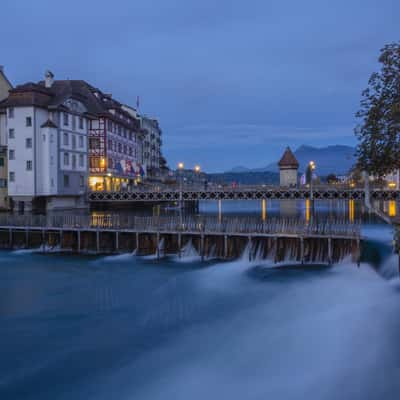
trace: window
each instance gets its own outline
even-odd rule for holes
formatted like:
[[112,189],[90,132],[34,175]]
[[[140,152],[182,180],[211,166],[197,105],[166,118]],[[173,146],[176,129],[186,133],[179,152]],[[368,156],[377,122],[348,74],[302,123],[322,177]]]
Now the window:
[[64,165],[69,165],[69,153],[64,153]]
[[100,140],[97,138],[89,138],[89,148],[92,149],[99,149],[100,147]]
[[26,125],[27,127],[31,127],[32,125],[32,118],[30,117],[26,117]]
[[129,140],[132,140],[132,132],[129,132]]
[[0,157],[0,167],[4,167],[4,158],[2,157]]
[[46,140],[46,135],[44,134],[43,133],[42,138],[43,142],[47,141]]
[[80,180],[79,178],[80,183],[80,187],[84,187],[84,180],[85,182],[84,177],[83,175],[80,175]]
[[108,149],[111,150],[112,150],[112,140],[108,140]]
[[53,165],[54,163],[54,157],[52,156],[50,156],[50,165]]
[[110,158],[108,160],[108,165],[110,169],[113,169],[114,167],[113,160],[114,159]]
[[74,135],[72,135],[72,148],[75,149],[76,147],[76,136]]
[[32,148],[32,138],[26,138],[26,148]]
[[120,143],[118,143],[118,152],[120,152],[121,154],[122,150],[122,144]]
[[0,188],[7,188],[7,179],[0,179]]
[[15,160],[15,150],[9,150],[9,160]]
[[127,145],[125,145],[124,144],[123,149],[124,154],[127,154]]
[[63,145],[68,146],[69,144],[69,137],[68,133],[64,132],[63,137]]
[[69,187],[69,176],[65,174],[63,177],[64,185],[64,187]]
[[129,156],[132,156],[133,153],[132,148],[133,147],[129,147]]
[[9,180],[10,182],[14,182],[15,180],[15,172],[10,171],[9,174]]
[[76,154],[72,154],[72,168],[75,169],[76,169]]
[[50,143],[53,143],[54,139],[54,137],[52,133],[50,136]]
[[108,131],[112,131],[112,123],[109,119],[107,123],[108,129]]
[[11,139],[15,138],[15,130],[13,129],[9,129],[9,138]]
[[14,108],[12,107],[11,106],[8,110],[8,117],[11,118],[9,119],[14,118]]
[[74,115],[71,116],[72,122],[72,130],[76,130],[76,116]]
[[54,180],[55,179],[51,178],[51,187],[54,187]]
[[64,126],[68,126],[69,122],[68,113],[64,112],[63,115],[63,124]]
[[84,121],[82,117],[79,117],[79,129],[84,129]]
[[32,169],[32,162],[33,161],[29,160],[27,161],[26,162],[26,170],[31,171]]
[[80,154],[79,157],[79,165],[80,167],[84,167],[84,158],[83,154]]
[[79,147],[82,148],[84,147],[84,143],[83,136],[79,136]]

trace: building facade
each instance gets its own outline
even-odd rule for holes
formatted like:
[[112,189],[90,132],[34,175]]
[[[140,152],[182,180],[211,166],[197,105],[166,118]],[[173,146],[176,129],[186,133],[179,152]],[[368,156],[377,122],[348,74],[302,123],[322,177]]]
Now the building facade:
[[152,178],[159,178],[161,173],[160,167],[162,155],[161,154],[162,138],[161,140],[162,133],[157,119],[156,119],[143,116],[140,118],[141,122],[141,126],[143,134],[143,164],[145,165],[147,177]]
[[282,157],[278,163],[280,171],[280,186],[286,187],[290,187],[297,186],[298,180],[298,172],[299,164],[297,160],[289,147],[287,147]]
[[[0,110],[0,210],[5,210],[9,208],[8,195],[8,168],[7,145],[6,122],[6,115],[5,111]],[[7,78],[4,71],[4,67],[0,65],[0,101],[1,101],[7,98],[12,87],[11,83]]]
[[1,109],[6,116],[6,130],[8,145],[8,194],[14,206],[21,210],[30,210],[37,202],[48,209],[76,207],[83,204],[87,184],[88,172],[87,156],[88,152],[88,129],[91,119],[85,99],[81,98],[68,81],[59,81],[56,86],[52,73],[48,72],[45,81],[37,83],[28,83],[11,90],[8,98],[0,104]]

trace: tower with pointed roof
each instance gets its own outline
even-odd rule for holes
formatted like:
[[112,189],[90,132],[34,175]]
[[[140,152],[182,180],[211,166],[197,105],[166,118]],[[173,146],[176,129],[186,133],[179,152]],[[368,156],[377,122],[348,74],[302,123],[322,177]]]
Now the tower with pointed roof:
[[280,186],[287,187],[297,186],[298,178],[298,172],[299,164],[296,158],[290,148],[291,147],[287,147],[285,151],[278,164],[280,171]]

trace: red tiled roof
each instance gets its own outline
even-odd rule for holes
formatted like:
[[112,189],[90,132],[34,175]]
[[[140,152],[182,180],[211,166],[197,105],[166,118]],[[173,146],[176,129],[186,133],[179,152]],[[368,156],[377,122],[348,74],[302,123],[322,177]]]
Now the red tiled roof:
[[299,166],[299,164],[297,160],[291,150],[290,147],[287,147],[282,157],[278,163],[279,167],[284,168],[292,167],[297,169]]

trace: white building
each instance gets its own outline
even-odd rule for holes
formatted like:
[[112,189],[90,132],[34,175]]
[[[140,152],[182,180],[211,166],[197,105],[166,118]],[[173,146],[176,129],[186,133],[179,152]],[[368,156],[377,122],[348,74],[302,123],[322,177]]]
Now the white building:
[[144,135],[143,144],[143,162],[146,167],[147,171],[147,176],[156,178],[160,176],[161,149],[162,141],[161,137],[162,133],[157,119],[143,116],[141,118],[141,125],[142,131]]
[[289,147],[287,147],[281,159],[278,164],[280,171],[280,186],[287,187],[296,186],[298,182],[298,172],[299,164],[297,160]]
[[74,91],[74,87],[67,81],[58,81],[59,85],[54,85],[53,74],[47,71],[45,81],[37,84],[29,83],[18,86],[10,91],[9,97],[4,101],[0,103],[0,109],[6,112],[6,131],[8,143],[8,193],[14,204],[20,210],[29,210],[33,207],[46,207],[50,209],[75,207],[83,204],[87,183],[88,171],[87,154],[88,144],[87,135],[89,122],[91,118],[84,98]]

